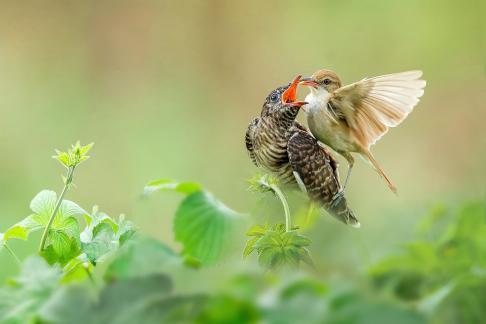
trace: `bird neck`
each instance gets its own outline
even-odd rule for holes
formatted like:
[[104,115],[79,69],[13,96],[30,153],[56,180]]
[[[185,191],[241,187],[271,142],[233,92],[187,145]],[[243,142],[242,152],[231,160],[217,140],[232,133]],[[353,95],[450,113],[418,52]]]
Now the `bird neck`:
[[279,111],[277,115],[276,114],[275,119],[277,123],[280,127],[281,128],[286,130],[293,126],[293,124],[297,116],[299,111],[299,107],[288,107],[287,109]]
[[330,94],[326,89],[322,88],[315,89],[311,88],[311,92],[306,96],[305,101],[309,103],[308,104],[304,106],[304,111],[308,114],[314,114],[316,113],[324,107],[326,106],[330,98]]

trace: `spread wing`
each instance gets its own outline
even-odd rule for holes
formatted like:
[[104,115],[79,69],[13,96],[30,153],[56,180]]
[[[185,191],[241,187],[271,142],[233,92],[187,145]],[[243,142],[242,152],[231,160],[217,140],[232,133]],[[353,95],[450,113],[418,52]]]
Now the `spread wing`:
[[250,159],[251,159],[255,166],[259,167],[259,165],[256,159],[254,152],[254,147],[253,143],[254,131],[259,121],[259,117],[253,119],[249,125],[245,135],[245,142],[246,146]]
[[346,200],[343,196],[332,203],[335,196],[342,189],[334,167],[336,167],[335,160],[321,147],[319,145],[316,139],[306,131],[296,130],[289,140],[287,148],[290,164],[298,183],[304,187],[310,199],[319,203],[331,214],[343,222],[357,227],[359,223],[352,212],[347,206]]
[[422,75],[422,71],[409,71],[400,73],[385,75],[371,78],[367,78],[352,84],[340,88],[333,92],[329,102],[331,106],[340,111],[344,116],[347,123],[363,146],[368,147],[372,145],[382,137],[390,127],[394,127],[400,124],[414,108],[423,94],[426,81],[419,79]]

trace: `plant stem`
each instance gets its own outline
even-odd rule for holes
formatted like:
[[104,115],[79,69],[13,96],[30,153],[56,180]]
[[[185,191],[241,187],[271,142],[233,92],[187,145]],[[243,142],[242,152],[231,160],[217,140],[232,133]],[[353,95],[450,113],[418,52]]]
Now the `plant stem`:
[[271,183],[270,188],[273,190],[280,200],[283,206],[285,215],[285,222],[286,232],[290,231],[291,227],[291,221],[290,210],[286,199],[284,194],[277,185]]
[[48,235],[49,230],[53,223],[59,209],[62,203],[64,197],[71,183],[72,183],[73,175],[75,167],[73,166],[68,168],[68,172],[63,189],[60,195],[59,196],[54,209],[50,217],[47,225],[44,230],[41,240],[39,248],[39,252],[43,252],[45,245]]
[[14,252],[8,245],[9,244],[5,243],[4,244],[5,249],[9,252],[19,265],[21,264],[21,261],[20,260]]

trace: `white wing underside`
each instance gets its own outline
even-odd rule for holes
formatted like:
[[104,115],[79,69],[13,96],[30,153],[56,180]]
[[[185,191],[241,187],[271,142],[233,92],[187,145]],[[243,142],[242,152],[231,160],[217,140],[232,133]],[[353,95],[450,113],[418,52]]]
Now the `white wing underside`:
[[364,145],[369,147],[375,143],[387,132],[390,127],[394,127],[398,125],[404,120],[417,104],[420,98],[423,94],[426,81],[419,79],[422,75],[422,71],[410,71],[406,72],[386,75],[371,78],[367,78],[355,83],[336,90],[331,97],[331,104],[339,108],[344,115],[348,123],[353,130]]

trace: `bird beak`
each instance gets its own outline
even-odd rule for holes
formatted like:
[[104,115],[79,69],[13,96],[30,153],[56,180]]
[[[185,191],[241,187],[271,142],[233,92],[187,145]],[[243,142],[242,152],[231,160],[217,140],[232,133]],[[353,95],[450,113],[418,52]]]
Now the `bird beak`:
[[306,102],[302,102],[300,101],[296,102],[296,96],[297,88],[299,84],[301,79],[301,75],[297,75],[299,76],[296,76],[291,84],[288,89],[286,89],[282,95],[282,103],[288,105],[299,108],[304,105],[308,103]]
[[307,78],[303,78],[300,80],[300,84],[315,88],[319,87],[318,86],[318,83],[313,80],[313,79],[309,77]]

